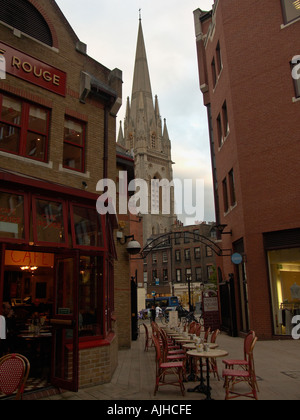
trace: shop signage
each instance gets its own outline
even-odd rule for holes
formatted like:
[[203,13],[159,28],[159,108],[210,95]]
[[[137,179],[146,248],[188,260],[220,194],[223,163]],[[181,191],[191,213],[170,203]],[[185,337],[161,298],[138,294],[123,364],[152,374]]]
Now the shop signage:
[[5,252],[5,265],[16,266],[26,266],[49,267],[54,267],[54,254],[37,252],[17,251],[13,250],[9,250]]
[[5,60],[6,66],[6,73],[22,79],[55,93],[64,96],[66,95],[66,73],[51,66],[18,50],[15,49],[1,42],[0,43],[0,51]]
[[231,257],[232,262],[237,265],[241,264],[243,260],[243,259],[242,255],[238,253],[234,253]]

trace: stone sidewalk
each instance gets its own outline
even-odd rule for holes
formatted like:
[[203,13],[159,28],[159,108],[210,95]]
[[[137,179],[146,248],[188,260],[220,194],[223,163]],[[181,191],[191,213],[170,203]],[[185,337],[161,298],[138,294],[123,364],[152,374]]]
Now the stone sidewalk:
[[[161,387],[155,398],[153,394],[155,381],[155,348],[150,348],[148,352],[144,352],[144,329],[141,325],[139,339],[133,343],[131,350],[123,350],[119,352],[119,363],[111,383],[81,389],[78,393],[66,392],[43,399],[56,400],[136,400],[165,401],[174,400],[183,402],[204,400],[205,395],[197,393],[187,393],[184,398],[177,387],[167,386]],[[300,340],[278,340],[274,341],[258,341],[254,351],[254,356],[259,389],[259,400],[300,400]],[[223,332],[216,338],[220,348],[229,351],[229,358],[241,358],[243,354],[243,339],[230,337]],[[222,378],[219,382],[212,374],[211,384],[212,390],[212,398],[216,400],[224,400],[225,395]],[[195,387],[197,382],[184,383],[186,389]],[[218,364],[220,377],[223,369],[222,360],[218,360]]]

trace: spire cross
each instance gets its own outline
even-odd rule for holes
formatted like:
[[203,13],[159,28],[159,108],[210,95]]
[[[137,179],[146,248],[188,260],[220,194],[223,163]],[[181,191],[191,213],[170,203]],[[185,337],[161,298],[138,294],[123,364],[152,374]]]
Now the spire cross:
[[140,7],[139,12],[139,19],[141,22],[142,17],[141,19],[141,11],[142,9]]

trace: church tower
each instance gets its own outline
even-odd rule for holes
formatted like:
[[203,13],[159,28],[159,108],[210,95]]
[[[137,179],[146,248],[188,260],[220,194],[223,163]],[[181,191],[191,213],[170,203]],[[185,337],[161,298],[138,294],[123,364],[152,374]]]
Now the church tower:
[[[163,201],[164,195],[161,187],[158,189],[151,188],[151,180],[168,180],[169,182],[173,180],[173,174],[171,154],[171,144],[165,119],[162,124],[157,96],[153,99],[147,58],[141,20],[140,17],[139,24],[138,35],[133,82],[131,100],[127,98],[126,112],[124,124],[124,135],[121,125],[118,138],[118,142],[129,150],[133,151],[135,164],[135,178],[147,181],[149,198],[148,209],[148,214],[143,214],[143,234],[145,243],[152,234],[162,234],[170,231],[175,219],[174,210],[174,188],[170,188],[170,210],[166,215],[166,210],[169,206],[163,207]],[[157,211],[159,202],[159,214],[151,214],[151,205],[155,204]]]

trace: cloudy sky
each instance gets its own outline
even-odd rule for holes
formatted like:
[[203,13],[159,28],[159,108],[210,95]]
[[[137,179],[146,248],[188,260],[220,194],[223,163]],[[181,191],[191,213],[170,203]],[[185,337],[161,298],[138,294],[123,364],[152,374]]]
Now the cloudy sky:
[[[118,115],[118,127],[120,120],[124,121],[126,98],[131,96],[132,83],[139,21],[139,9],[142,9],[142,21],[153,95],[158,95],[161,117],[166,118],[170,138],[172,143],[172,158],[174,162],[174,178],[185,179],[203,179],[205,191],[204,200],[204,220],[211,221],[215,220],[213,200],[207,117],[199,85],[197,63],[193,11],[197,9],[208,10],[212,8],[213,0],[78,0],[74,8],[74,0],[56,0],[63,13],[82,42],[87,44],[89,55],[110,69],[119,68],[123,73],[123,105]],[[184,221],[184,217],[179,217]]]

